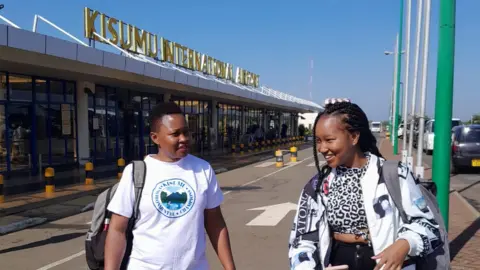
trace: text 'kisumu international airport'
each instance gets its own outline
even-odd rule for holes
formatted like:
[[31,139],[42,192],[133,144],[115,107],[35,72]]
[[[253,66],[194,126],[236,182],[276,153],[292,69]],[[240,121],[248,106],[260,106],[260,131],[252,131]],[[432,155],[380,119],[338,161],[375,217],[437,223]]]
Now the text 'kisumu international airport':
[[[8,12],[1,12],[0,20],[0,172],[4,179],[4,184],[11,194],[44,187],[43,173],[47,167],[53,167],[56,173],[82,171],[86,162],[92,162],[96,168],[115,165],[120,157],[128,161],[142,158],[147,154],[157,152],[149,134],[148,111],[157,104],[174,100],[183,110],[191,132],[191,153],[200,156],[229,154],[233,148],[264,143],[298,136],[298,124],[299,114],[317,112],[323,109],[320,105],[261,85],[261,76],[245,68],[228,63],[165,38],[96,10],[85,8],[77,20],[84,23],[84,33],[69,33],[62,29],[59,22],[54,23],[39,15],[35,15],[32,29],[22,29],[8,19]],[[36,29],[40,23],[59,33],[60,38],[38,33]],[[99,45],[112,47],[111,52],[94,47]]]

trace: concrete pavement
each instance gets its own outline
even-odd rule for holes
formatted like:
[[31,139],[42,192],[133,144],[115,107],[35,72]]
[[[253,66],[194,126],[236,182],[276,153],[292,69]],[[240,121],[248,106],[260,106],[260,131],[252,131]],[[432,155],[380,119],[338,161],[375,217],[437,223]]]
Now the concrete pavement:
[[[299,162],[290,165],[286,155],[284,168],[276,168],[274,158],[217,175],[225,196],[223,210],[230,232],[234,254],[238,269],[288,269],[287,249],[288,245],[288,237],[293,219],[294,211],[301,189],[315,172],[311,148],[298,152]],[[3,268],[12,270],[85,269],[84,239],[91,216],[90,211],[0,237],[0,259]],[[207,255],[213,269],[222,269],[214,252],[209,244]]]

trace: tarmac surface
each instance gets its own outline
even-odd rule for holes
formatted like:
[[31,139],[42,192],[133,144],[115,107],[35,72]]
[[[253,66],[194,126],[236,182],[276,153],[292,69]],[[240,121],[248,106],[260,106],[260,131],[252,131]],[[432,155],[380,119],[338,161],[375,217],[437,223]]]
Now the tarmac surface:
[[[230,233],[237,269],[288,269],[287,253],[288,249],[288,238],[298,197],[303,186],[315,172],[311,148],[298,152],[298,162],[289,164],[289,156],[284,156],[285,166],[276,169],[274,159],[270,159],[220,174],[216,176],[226,197],[222,208]],[[85,264],[84,243],[85,234],[88,229],[92,211],[86,212],[6,235],[0,237],[0,260],[4,269],[16,270],[79,269],[88,269]],[[212,269],[222,269],[214,251],[209,244],[207,255]],[[85,199],[86,205],[91,200]]]

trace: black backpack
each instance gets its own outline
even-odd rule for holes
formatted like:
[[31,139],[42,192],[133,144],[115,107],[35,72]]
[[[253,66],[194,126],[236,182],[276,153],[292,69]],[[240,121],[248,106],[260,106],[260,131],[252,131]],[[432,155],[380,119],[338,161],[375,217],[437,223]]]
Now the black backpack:
[[[108,230],[108,224],[112,214],[107,208],[116,191],[118,183],[104,191],[97,197],[93,212],[91,225],[89,230],[87,233],[85,243],[85,251],[87,264],[90,270],[97,270],[104,269],[104,252],[105,242]],[[133,235],[132,233],[135,222],[138,217],[140,200],[145,181],[146,169],[146,163],[142,160],[132,162],[132,178],[134,183],[135,195],[135,202],[132,216],[129,220],[127,231],[126,230],[127,244],[126,249],[122,263],[121,269],[126,269],[132,246]]]

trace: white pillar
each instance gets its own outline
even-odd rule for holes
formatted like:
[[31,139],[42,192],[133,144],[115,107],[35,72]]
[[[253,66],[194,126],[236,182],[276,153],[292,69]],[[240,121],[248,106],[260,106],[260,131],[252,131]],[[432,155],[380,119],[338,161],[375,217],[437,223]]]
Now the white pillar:
[[77,93],[77,127],[78,125],[77,133],[77,137],[78,151],[77,155],[80,165],[84,165],[90,157],[90,146],[89,142],[90,138],[89,126],[88,115],[88,92],[95,93],[95,84],[87,82],[82,81],[78,81],[77,84],[76,95]]

